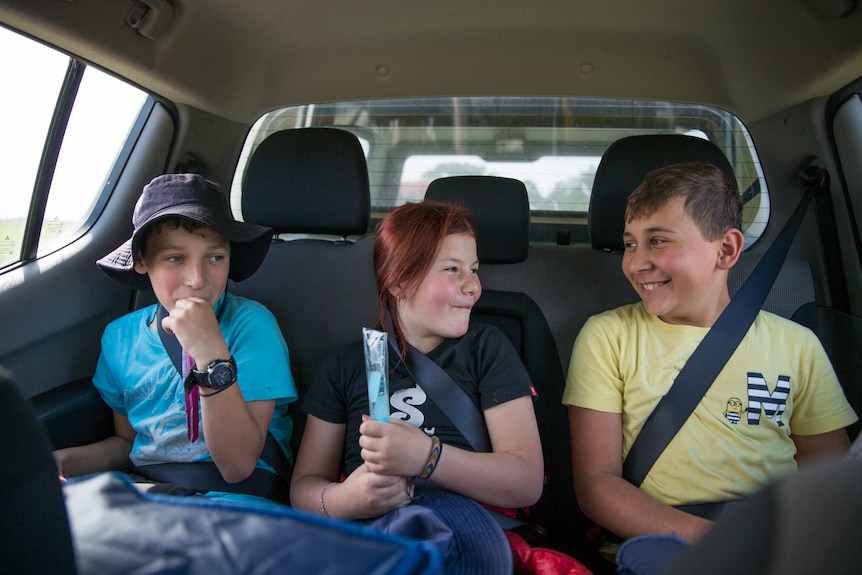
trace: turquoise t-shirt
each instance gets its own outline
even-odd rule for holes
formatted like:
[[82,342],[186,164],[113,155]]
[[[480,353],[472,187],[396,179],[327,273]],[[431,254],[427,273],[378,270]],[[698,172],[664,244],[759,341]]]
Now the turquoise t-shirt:
[[[201,424],[199,441],[193,443],[188,440],[183,382],[163,345],[153,324],[158,306],[152,305],[119,318],[108,325],[102,337],[102,349],[93,381],[104,400],[114,411],[127,416],[137,435],[129,457],[136,466],[169,462],[211,461]],[[262,304],[226,293],[215,309],[227,345],[237,364],[238,384],[246,401],[276,399],[276,406],[269,429],[292,463],[293,457],[288,444],[294,425],[287,413],[288,404],[297,399],[297,392],[290,370],[288,349],[274,316]],[[269,465],[259,459],[258,467],[271,470]]]

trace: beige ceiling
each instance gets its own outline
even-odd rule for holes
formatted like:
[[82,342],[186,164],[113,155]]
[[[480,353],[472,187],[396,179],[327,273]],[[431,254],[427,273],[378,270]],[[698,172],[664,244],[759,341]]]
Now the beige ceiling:
[[749,123],[814,97],[826,96],[862,75],[862,7],[853,8],[857,0],[728,0],[704,2],[693,0],[371,0],[350,2],[342,0],[145,0],[151,7],[142,29],[157,38],[147,38],[125,22],[137,4],[131,0],[4,0],[0,2],[0,22],[46,40],[79,57],[113,71],[166,98],[237,122],[250,123],[268,109],[291,104],[354,99],[427,95],[505,95],[607,96],[711,103],[732,111]]

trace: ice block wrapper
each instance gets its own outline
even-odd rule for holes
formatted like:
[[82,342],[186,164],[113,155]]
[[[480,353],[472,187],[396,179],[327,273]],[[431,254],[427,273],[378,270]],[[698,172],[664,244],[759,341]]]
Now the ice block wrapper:
[[386,332],[362,328],[368,390],[370,416],[374,421],[389,422],[389,396],[388,373],[388,337]]

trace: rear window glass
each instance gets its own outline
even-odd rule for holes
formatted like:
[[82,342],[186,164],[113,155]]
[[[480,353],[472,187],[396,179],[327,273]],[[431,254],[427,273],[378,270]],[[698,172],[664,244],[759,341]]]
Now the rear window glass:
[[680,133],[708,139],[724,151],[733,166],[744,203],[744,230],[748,247],[761,235],[768,218],[768,196],[760,165],[748,134],[741,122],[728,112],[709,106],[649,101],[583,98],[515,97],[472,97],[468,98],[432,98],[361,101],[293,106],[273,111],[260,118],[249,133],[232,186],[232,204],[238,216],[244,167],[258,144],[273,132],[311,126],[340,128],[353,132],[361,141],[366,154],[371,188],[372,216],[368,229],[391,209],[406,202],[421,201],[429,182],[442,176],[483,174],[503,176],[522,180],[527,188],[531,207],[531,243],[587,242],[586,218],[594,176],[604,151],[616,140],[630,135]]

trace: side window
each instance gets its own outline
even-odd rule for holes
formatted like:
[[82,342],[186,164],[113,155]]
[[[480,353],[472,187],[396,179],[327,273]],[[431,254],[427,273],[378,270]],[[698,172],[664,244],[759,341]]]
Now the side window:
[[52,49],[0,27],[0,53],[7,55],[0,62],[0,179],[4,182],[0,190],[0,268],[49,253],[75,240],[89,222],[116,160],[147,97],[145,93],[93,68],[87,67]]

